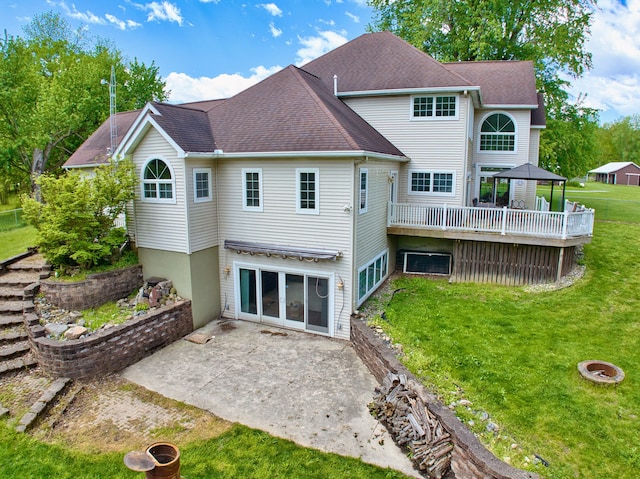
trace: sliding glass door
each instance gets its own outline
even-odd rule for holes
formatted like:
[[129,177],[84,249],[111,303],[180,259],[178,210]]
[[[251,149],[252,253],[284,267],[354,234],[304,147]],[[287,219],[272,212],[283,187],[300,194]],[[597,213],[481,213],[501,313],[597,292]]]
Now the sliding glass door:
[[330,278],[305,273],[276,271],[257,267],[245,266],[237,268],[237,295],[240,307],[238,313],[238,318],[258,321],[283,326],[328,334],[330,325],[332,298],[330,296]]

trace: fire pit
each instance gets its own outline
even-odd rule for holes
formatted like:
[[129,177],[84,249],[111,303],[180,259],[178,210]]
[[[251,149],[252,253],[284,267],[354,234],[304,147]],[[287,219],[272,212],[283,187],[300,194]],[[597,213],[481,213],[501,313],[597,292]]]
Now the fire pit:
[[586,360],[588,361],[583,361],[578,364],[578,370],[584,378],[593,382],[601,384],[618,384],[624,379],[625,375],[622,369],[612,363],[596,360]]

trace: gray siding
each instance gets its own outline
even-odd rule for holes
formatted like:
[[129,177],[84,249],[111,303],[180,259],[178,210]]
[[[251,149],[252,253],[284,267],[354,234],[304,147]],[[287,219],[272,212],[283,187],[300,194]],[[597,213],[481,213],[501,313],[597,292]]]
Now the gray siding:
[[[188,222],[190,246],[190,253],[199,251],[214,246],[218,246],[218,222],[217,211],[218,201],[217,192],[216,169],[213,160],[198,160],[186,159],[186,195],[189,221]],[[211,170],[212,196],[212,201],[195,202],[194,197],[194,169],[198,168],[206,168]]]

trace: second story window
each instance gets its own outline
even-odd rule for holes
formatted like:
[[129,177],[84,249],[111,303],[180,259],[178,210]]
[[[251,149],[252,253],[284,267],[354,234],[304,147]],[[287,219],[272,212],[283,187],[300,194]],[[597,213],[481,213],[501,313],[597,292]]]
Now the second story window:
[[514,122],[508,115],[501,113],[496,113],[487,117],[482,123],[480,137],[480,151],[506,151],[511,152],[515,151],[515,141],[516,131]]
[[360,169],[360,174],[359,197],[359,212],[364,214],[367,210],[368,196],[368,169]]
[[207,168],[196,168],[193,170],[194,178],[194,202],[204,202],[212,200],[212,186],[211,169]]
[[452,117],[457,117],[457,103],[456,96],[416,96],[412,98],[412,117],[416,119],[425,118]]
[[262,186],[262,170],[258,168],[259,169],[243,169],[242,173],[243,175],[243,210],[250,211],[263,211]]
[[311,214],[319,214],[319,187],[318,183],[319,179],[319,169],[296,169],[297,183],[297,205],[296,210],[298,213]]
[[143,176],[142,183],[143,199],[149,201],[175,203],[174,184],[174,179],[169,165],[165,161],[155,158],[148,161],[143,168]]

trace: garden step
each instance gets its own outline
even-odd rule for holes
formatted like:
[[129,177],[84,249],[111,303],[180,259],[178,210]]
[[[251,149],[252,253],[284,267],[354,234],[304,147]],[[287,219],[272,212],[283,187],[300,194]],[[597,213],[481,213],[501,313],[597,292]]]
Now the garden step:
[[0,346],[19,342],[24,341],[28,339],[28,334],[24,328],[22,330],[18,330],[0,333]]
[[24,324],[24,322],[22,314],[14,314],[12,315],[0,315],[0,328],[4,328]]
[[67,378],[59,378],[53,382],[50,386],[31,407],[29,411],[23,416],[16,428],[16,432],[24,432],[35,424],[35,422],[49,410],[57,400],[59,396],[63,394],[67,387],[71,383],[71,379]]
[[0,360],[7,360],[16,358],[24,355],[30,351],[30,346],[28,341],[21,341],[8,345],[4,346],[0,346]]
[[35,254],[11,264],[6,268],[14,271],[21,271],[38,273],[42,271],[48,267],[44,258],[39,254]]
[[27,273],[20,271],[11,271],[0,276],[0,287],[22,288],[31,284],[39,281],[39,275],[35,273]]
[[24,295],[23,289],[19,288],[12,287],[0,286],[0,301],[5,300],[22,300]]
[[10,360],[0,361],[0,375],[36,366],[37,362],[31,353]]
[[23,309],[23,301],[0,301],[0,315],[10,314],[14,313],[22,313]]

